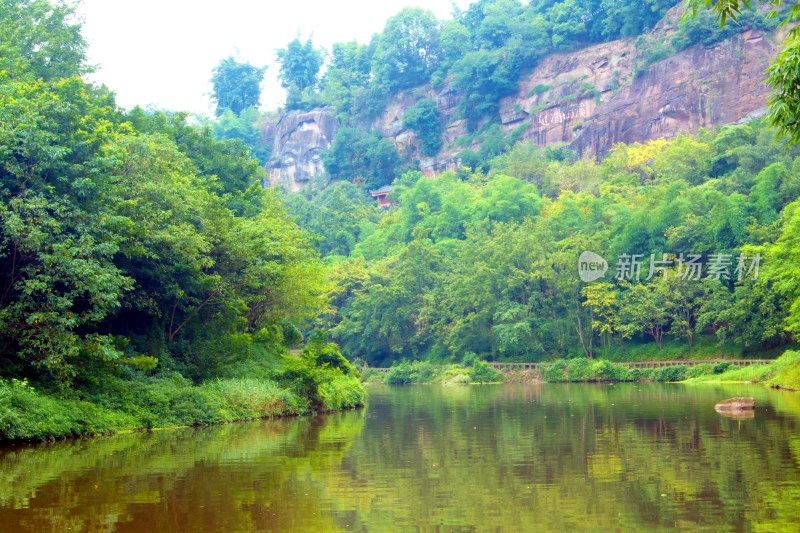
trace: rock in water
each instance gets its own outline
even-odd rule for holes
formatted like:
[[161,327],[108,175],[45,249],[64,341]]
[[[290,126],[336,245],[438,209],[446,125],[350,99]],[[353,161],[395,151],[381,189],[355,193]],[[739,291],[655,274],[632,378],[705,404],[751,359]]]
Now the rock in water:
[[738,397],[725,400],[716,404],[714,409],[719,412],[722,411],[730,411],[753,410],[755,407],[755,403],[752,397]]

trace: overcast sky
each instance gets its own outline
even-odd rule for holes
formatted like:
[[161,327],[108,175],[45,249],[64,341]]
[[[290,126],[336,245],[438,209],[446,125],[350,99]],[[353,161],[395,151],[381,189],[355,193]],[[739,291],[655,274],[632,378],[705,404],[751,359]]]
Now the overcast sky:
[[[302,39],[312,36],[316,46],[330,49],[331,43],[354,40],[366,44],[372,34],[382,30],[387,18],[409,5],[430,9],[441,19],[450,18],[453,2],[449,0],[280,0],[228,0],[213,2],[197,0],[84,0],[79,10],[84,20],[83,33],[89,44],[89,60],[100,67],[91,79],[105,84],[117,94],[119,104],[128,109],[136,105],[154,105],[159,108],[209,113],[210,73],[221,59],[238,53],[239,59],[259,66],[268,65],[261,101],[264,109],[276,109],[283,102],[285,94],[276,81],[275,49],[283,47],[299,33]],[[464,9],[470,4],[470,0],[455,0],[455,4]]]

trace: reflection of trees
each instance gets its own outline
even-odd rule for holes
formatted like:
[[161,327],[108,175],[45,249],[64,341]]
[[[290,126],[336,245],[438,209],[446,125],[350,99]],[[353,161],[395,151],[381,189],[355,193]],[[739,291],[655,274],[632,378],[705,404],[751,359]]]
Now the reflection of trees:
[[340,529],[423,530],[475,527],[480,530],[660,530],[791,529],[799,523],[800,439],[796,430],[800,414],[800,395],[749,387],[759,406],[754,420],[740,421],[719,417],[712,408],[718,400],[745,392],[728,386],[551,384],[539,386],[498,386],[373,388],[369,409],[321,417],[112,437],[7,449],[0,452],[0,530],[168,531],[221,530],[331,531]]
[[319,490],[296,493],[293,478],[307,477],[341,463],[343,454],[363,426],[363,410],[317,417],[234,424],[198,429],[185,429],[10,448],[0,451],[0,530],[29,531],[104,531],[251,531],[257,529],[308,530],[329,529],[330,516],[323,516],[318,510]]
[[[365,433],[372,436],[377,423],[389,430],[379,438],[359,439],[348,454],[359,458],[358,466],[335,483],[328,494],[345,508],[352,504],[363,524],[413,529],[440,526],[475,526],[481,529],[533,530],[706,528],[714,531],[747,523],[777,530],[800,521],[793,494],[798,486],[800,439],[791,432],[800,408],[792,418],[762,408],[755,420],[743,422],[721,418],[713,411],[714,399],[737,395],[724,387],[547,385],[539,388],[489,387],[391,389],[373,396]],[[350,498],[354,484],[373,497],[355,504]],[[784,398],[760,389],[751,392],[780,403]]]

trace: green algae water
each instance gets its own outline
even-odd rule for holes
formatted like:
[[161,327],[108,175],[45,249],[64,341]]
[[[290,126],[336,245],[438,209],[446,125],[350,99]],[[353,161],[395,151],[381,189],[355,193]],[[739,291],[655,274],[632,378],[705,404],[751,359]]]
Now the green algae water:
[[[371,387],[367,409],[302,418],[161,431],[0,448],[0,532],[79,531],[161,532],[166,531],[668,531],[797,531],[800,527],[800,394],[744,385],[623,384],[533,384],[522,385]],[[727,418],[714,412],[714,403],[733,396],[754,396],[758,405],[752,418]]]

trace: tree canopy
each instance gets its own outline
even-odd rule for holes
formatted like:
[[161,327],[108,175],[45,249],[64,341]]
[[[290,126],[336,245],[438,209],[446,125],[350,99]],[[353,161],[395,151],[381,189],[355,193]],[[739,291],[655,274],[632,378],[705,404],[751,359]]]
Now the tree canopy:
[[[0,377],[25,377],[53,386],[97,384],[120,375],[132,376],[139,372],[177,372],[196,381],[222,375],[231,364],[251,357],[255,344],[279,348],[296,337],[297,325],[313,317],[322,304],[323,275],[310,239],[289,216],[276,191],[260,189],[264,171],[239,140],[215,140],[209,127],[189,126],[186,114],[149,113],[137,108],[127,114],[117,107],[112,94],[81,79],[78,74],[89,70],[84,63],[84,43],[68,6],[38,1],[7,0],[0,11],[0,43],[5,72],[0,75]],[[218,105],[227,112],[238,112],[258,102],[258,84],[264,71],[228,58],[216,71]],[[234,82],[244,75],[244,87]]]
[[[562,158],[559,153],[522,142],[496,157],[478,161],[477,169],[443,173],[432,179],[410,171],[395,180],[390,197],[398,206],[377,212],[350,184],[339,185],[310,200],[294,195],[289,205],[299,222],[319,236],[319,248],[332,264],[331,308],[319,323],[329,329],[345,354],[382,367],[405,358],[456,362],[472,352],[483,359],[535,361],[574,357],[625,357],[628,349],[675,350],[717,349],[734,354],[780,346],[792,341],[797,326],[796,262],[791,253],[800,187],[800,158],[797,148],[786,151],[773,143],[771,131],[762,123],[755,122],[668,140],[617,146],[602,162]],[[587,284],[578,278],[578,257],[589,249],[607,260],[609,268],[603,279]],[[637,275],[617,276],[618,261],[626,254],[639,254]],[[693,256],[703,264],[699,279],[688,273]]]
[[240,62],[231,56],[222,60],[213,70],[211,81],[213,88],[212,97],[216,103],[215,113],[218,118],[227,109],[238,116],[243,110],[249,107],[256,107],[260,106],[261,84],[267,67],[257,67],[245,62]]
[[280,65],[279,79],[283,88],[287,89],[287,109],[297,109],[303,107],[303,93],[307,100],[313,91],[317,88],[319,72],[323,62],[323,52],[315,48],[310,37],[303,45],[299,38],[295,38],[285,48],[277,50],[277,58]]

